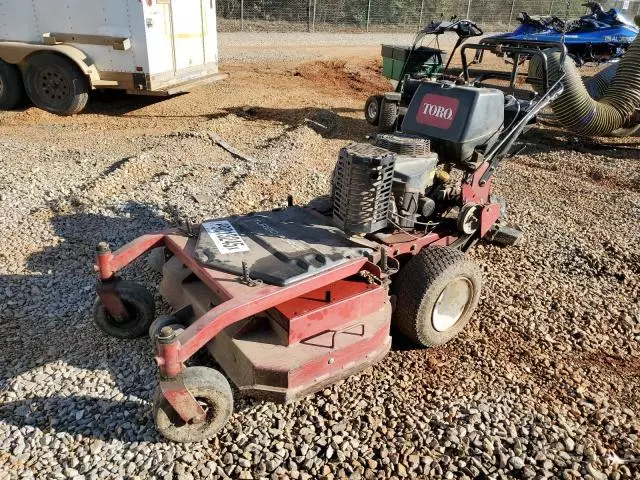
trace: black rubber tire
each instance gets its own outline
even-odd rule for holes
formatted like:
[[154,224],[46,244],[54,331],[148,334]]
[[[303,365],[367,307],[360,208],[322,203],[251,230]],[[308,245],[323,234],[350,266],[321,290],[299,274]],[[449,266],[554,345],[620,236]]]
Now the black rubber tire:
[[[394,313],[394,323],[400,331],[416,344],[426,347],[432,347],[442,345],[457,335],[469,321],[479,302],[482,280],[482,274],[479,266],[459,250],[449,247],[432,247],[426,248],[410,260],[400,271],[392,287],[397,296],[396,309]],[[433,312],[439,297],[449,283],[462,277],[467,279],[472,290],[471,297],[462,314],[453,326],[444,331],[437,331],[433,324]]]
[[179,334],[186,328],[182,323],[172,315],[161,315],[153,321],[149,327],[148,332],[150,338],[155,344],[157,333],[158,335],[163,328],[169,326],[173,328],[176,333]]
[[31,56],[28,60],[24,75],[24,83],[27,94],[31,100],[37,107],[58,115],[73,115],[82,111],[88,102],[90,86],[87,79],[83,72],[69,59],[63,56],[51,53],[38,53]]
[[374,126],[378,126],[380,113],[381,104],[383,96],[379,95],[375,95],[368,98],[365,104],[364,112],[366,121],[370,124]]
[[394,131],[398,116],[399,107],[397,102],[391,101],[387,101],[384,97],[381,102],[379,118],[378,129],[382,133],[388,133]]
[[107,334],[114,337],[124,339],[130,339],[139,338],[147,335],[151,324],[155,317],[155,302],[153,297],[149,291],[143,286],[136,283],[124,281],[119,281],[116,285],[115,289],[116,293],[123,303],[126,309],[129,314],[129,318],[123,322],[119,322],[110,315],[99,296],[97,297],[94,306],[93,313],[94,321],[101,330]]
[[21,73],[18,67],[0,60],[0,110],[10,110],[16,107],[22,99],[24,92]]
[[185,424],[163,395],[160,387],[156,389],[153,402],[153,414],[156,427],[159,433],[164,437],[172,441],[181,443],[205,441],[213,437],[225,426],[233,411],[233,395],[229,384],[225,377],[218,371],[207,367],[196,366],[185,369],[183,373],[183,379],[185,386],[202,405],[206,407],[207,417],[204,422],[196,424]]

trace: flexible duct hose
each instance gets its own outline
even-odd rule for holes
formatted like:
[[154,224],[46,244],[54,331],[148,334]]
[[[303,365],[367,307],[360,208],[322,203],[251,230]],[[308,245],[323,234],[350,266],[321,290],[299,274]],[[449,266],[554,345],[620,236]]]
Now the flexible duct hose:
[[[561,124],[578,133],[591,136],[607,136],[624,127],[631,116],[640,105],[640,35],[638,35],[616,67],[617,73],[608,68],[585,85],[572,60],[566,56],[564,63],[565,78],[563,79],[564,91],[551,105],[554,113]],[[548,59],[549,82],[553,83],[559,78],[561,54],[557,49],[549,49],[545,51]],[[542,78],[542,66],[538,57],[532,57],[529,66],[529,77]],[[606,89],[606,80],[615,73],[615,75]],[[634,19],[640,26],[640,15]]]
[[618,64],[612,64],[599,72],[589,79],[585,81],[585,86],[589,94],[594,100],[598,100],[603,97],[616,74],[618,69]]

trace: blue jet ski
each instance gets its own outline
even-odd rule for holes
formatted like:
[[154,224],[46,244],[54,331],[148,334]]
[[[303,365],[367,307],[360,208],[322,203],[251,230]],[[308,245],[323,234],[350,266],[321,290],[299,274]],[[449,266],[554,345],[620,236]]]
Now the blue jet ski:
[[581,5],[590,8],[591,13],[583,16],[576,20],[566,22],[555,16],[543,17],[531,17],[525,11],[516,16],[520,24],[513,32],[487,37],[481,42],[487,44],[498,44],[508,46],[533,47],[546,43],[558,43],[563,39],[569,54],[575,61],[578,67],[588,62],[607,62],[614,61],[624,54],[639,32],[639,28],[616,8],[605,11],[598,2],[588,2]]

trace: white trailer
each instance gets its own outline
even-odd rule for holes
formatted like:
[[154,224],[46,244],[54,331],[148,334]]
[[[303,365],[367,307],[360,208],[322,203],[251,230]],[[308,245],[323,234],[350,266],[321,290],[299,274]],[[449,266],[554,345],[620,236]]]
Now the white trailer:
[[36,106],[58,114],[68,115],[80,112],[87,103],[89,91],[93,89],[122,89],[130,93],[154,95],[170,95],[187,90],[195,85],[225,78],[218,71],[218,56],[215,0],[0,0],[0,109],[10,109],[18,105],[25,92]]

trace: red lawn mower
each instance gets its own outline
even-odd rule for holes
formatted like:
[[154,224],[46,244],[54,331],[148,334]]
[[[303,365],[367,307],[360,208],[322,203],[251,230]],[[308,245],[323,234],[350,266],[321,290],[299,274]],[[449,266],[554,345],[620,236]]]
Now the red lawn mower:
[[[373,143],[353,143],[342,149],[333,175],[331,198],[301,207],[290,203],[287,208],[205,221],[197,228],[144,235],[112,253],[106,243],[99,244],[96,269],[99,274],[94,318],[99,327],[116,338],[135,338],[149,333],[157,348],[159,383],[153,402],[155,422],[160,433],[170,440],[181,442],[209,440],[225,425],[233,410],[232,391],[225,375],[211,368],[184,365],[204,346],[242,394],[285,402],[296,400],[382,359],[391,347],[391,324],[415,343],[425,347],[442,345],[460,332],[471,317],[480,299],[481,269],[463,253],[481,238],[514,244],[520,233],[500,224],[501,204],[492,195],[492,176],[501,160],[514,152],[514,141],[542,109],[562,91],[560,80],[549,86],[545,68],[533,98],[519,99],[506,87],[494,88],[469,80],[464,49],[465,82],[426,81],[417,88],[398,132],[378,135]],[[155,318],[153,297],[144,287],[119,279],[118,272],[137,258],[151,251],[162,252],[161,294],[173,308],[173,313]],[[513,55],[539,55],[546,66],[544,52],[511,47]],[[471,45],[464,48],[491,49],[487,46]]]

